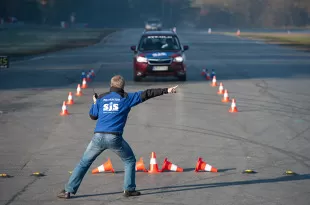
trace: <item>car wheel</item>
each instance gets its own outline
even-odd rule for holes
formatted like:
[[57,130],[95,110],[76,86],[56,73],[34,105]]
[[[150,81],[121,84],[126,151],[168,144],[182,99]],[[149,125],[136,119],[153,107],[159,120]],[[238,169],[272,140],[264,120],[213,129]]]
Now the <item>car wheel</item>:
[[186,81],[187,80],[186,75],[184,75],[178,78],[180,79],[178,80],[182,81]]

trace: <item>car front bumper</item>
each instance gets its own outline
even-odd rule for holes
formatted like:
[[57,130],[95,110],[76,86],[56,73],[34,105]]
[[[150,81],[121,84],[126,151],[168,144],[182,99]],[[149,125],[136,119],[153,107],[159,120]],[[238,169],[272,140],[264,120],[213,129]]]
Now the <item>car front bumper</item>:
[[[186,67],[184,63],[172,63],[169,65],[150,65],[146,63],[139,63],[135,62],[134,65],[134,73],[135,75],[140,77],[151,76],[182,76],[186,75]],[[159,67],[166,67],[166,70],[156,70],[156,66]]]

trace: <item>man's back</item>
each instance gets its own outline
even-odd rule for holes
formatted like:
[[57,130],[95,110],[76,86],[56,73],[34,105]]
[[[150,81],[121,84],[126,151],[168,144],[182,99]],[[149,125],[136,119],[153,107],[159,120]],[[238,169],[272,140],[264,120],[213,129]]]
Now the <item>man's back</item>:
[[94,105],[94,109],[91,110],[90,115],[93,120],[98,120],[96,125],[95,132],[114,133],[120,134],[122,133],[126,123],[128,115],[132,107],[142,102],[141,97],[142,92],[128,93],[125,92],[121,89],[115,88],[111,88],[110,92],[105,93],[100,95]]

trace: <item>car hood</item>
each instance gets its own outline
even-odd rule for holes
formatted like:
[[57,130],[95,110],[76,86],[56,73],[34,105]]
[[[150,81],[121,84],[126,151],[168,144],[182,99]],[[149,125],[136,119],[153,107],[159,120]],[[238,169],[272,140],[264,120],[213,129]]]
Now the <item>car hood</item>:
[[181,52],[175,51],[177,52],[173,52],[169,51],[165,52],[155,51],[157,52],[145,52],[141,53],[145,55],[144,56],[147,58],[159,59],[170,58],[175,55],[181,55]]

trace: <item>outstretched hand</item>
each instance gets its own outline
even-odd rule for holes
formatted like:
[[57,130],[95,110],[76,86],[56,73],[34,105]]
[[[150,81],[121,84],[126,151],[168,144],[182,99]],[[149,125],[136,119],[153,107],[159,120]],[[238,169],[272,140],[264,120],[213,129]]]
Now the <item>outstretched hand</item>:
[[176,93],[176,89],[178,86],[179,85],[172,87],[168,88],[168,93]]

